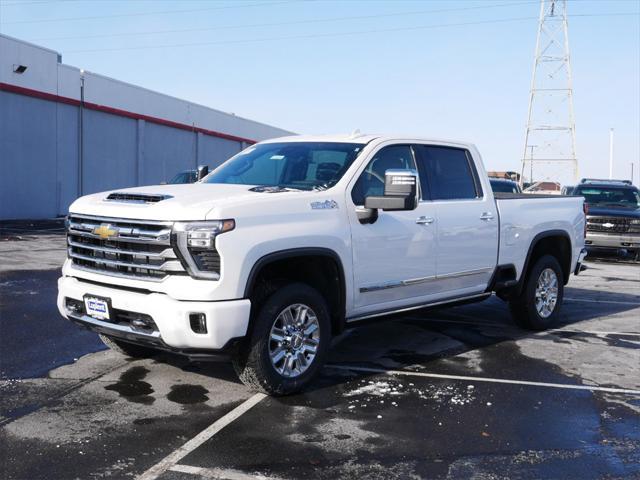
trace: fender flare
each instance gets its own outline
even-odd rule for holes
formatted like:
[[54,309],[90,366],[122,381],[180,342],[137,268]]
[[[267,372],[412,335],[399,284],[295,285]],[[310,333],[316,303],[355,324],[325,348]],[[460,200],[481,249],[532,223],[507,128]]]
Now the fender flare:
[[346,280],[343,263],[337,252],[331,249],[322,247],[302,247],[288,249],[272,252],[261,257],[254,263],[247,278],[244,291],[244,298],[249,298],[254,287],[259,273],[263,268],[274,262],[289,258],[300,257],[322,256],[330,259],[335,262],[338,270],[338,278],[340,290],[339,295],[339,302],[340,318],[337,325],[339,332],[343,329],[345,323],[346,309]]
[[[570,264],[573,257],[572,251],[573,245],[569,233],[565,230],[555,229],[557,230],[550,230],[539,233],[532,239],[522,268],[518,282],[514,290],[516,295],[520,295],[523,289],[529,267],[532,254],[535,248],[540,241],[546,238],[553,237],[563,237],[569,242],[569,251],[570,257],[569,262]],[[565,280],[565,285],[568,281],[568,278],[570,274],[571,266],[569,264],[569,274]]]

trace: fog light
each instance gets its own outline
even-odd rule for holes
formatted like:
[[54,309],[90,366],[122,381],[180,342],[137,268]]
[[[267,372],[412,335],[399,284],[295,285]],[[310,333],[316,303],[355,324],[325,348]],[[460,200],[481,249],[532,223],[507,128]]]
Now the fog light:
[[140,318],[136,318],[131,321],[131,325],[134,327],[139,328],[149,328],[148,321],[147,323],[146,319]]
[[75,314],[83,314],[84,312],[84,306],[82,302],[71,298],[66,297],[65,302],[68,312]]
[[189,313],[189,319],[191,328],[195,333],[202,334],[206,334],[207,332],[206,319],[206,315],[203,313]]

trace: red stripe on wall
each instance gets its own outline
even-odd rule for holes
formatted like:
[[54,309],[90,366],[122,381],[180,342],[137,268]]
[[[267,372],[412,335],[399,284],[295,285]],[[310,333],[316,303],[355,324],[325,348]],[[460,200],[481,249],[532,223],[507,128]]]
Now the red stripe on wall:
[[[148,122],[188,131],[196,132],[215,137],[238,142],[245,142],[249,144],[253,144],[257,141],[250,139],[236,136],[216,131],[188,125],[160,118],[137,113],[84,101],[84,108],[138,120],[143,120]],[[0,90],[54,102],[77,106],[81,105],[80,101],[72,98],[61,96],[27,88],[0,82]]]

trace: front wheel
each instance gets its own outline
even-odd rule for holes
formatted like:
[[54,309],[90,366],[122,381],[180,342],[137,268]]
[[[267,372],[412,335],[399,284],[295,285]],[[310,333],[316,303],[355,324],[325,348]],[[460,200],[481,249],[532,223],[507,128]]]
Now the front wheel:
[[564,285],[562,268],[555,256],[545,255],[538,259],[529,272],[522,291],[520,295],[510,301],[510,308],[512,315],[518,324],[525,328],[535,330],[543,330],[551,327],[557,321],[563,298]]
[[272,395],[287,395],[301,390],[310,382],[324,363],[330,342],[331,328],[328,308],[324,299],[316,290],[305,284],[299,283],[292,283],[280,288],[256,308],[257,314],[253,320],[253,328],[245,344],[241,346],[233,359],[234,369],[243,383],[252,389]]

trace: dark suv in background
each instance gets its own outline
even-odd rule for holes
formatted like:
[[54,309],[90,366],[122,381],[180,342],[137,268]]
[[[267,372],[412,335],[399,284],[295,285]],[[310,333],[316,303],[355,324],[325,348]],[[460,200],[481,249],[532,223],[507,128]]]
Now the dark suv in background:
[[572,194],[583,196],[588,209],[587,216],[587,231],[585,245],[590,252],[606,251],[614,253],[624,251],[634,256],[636,260],[640,260],[640,191],[627,180],[582,179],[580,183],[574,187]]

